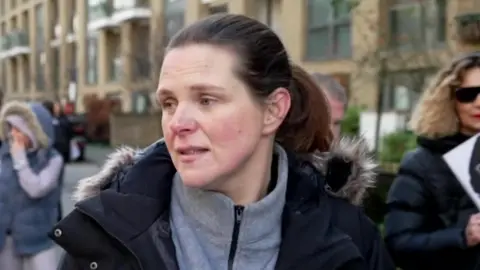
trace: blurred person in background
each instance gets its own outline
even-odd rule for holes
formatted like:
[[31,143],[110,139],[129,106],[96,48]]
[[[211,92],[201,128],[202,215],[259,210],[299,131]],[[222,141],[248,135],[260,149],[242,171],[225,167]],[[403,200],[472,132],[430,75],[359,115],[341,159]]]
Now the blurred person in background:
[[316,83],[324,89],[331,108],[331,126],[333,134],[337,139],[340,135],[341,129],[341,124],[344,117],[345,111],[347,107],[348,100],[345,88],[333,77],[331,76],[319,73],[313,73],[312,76]]
[[53,118],[53,123],[55,131],[55,139],[54,146],[57,151],[61,154],[65,162],[68,162],[70,159],[70,142],[73,137],[73,133],[71,125],[67,117],[63,112],[61,104],[58,102],[48,101],[44,101],[43,104],[46,109],[52,114]]
[[54,243],[48,237],[48,233],[57,221],[58,216],[58,202],[60,198],[60,192],[58,184],[59,175],[63,166],[63,158],[53,147],[54,134],[51,115],[40,103],[33,103],[29,104],[13,101],[4,105],[0,115],[0,137],[4,143],[0,149],[0,214],[0,269],[11,270],[48,270],[55,269],[58,260]]
[[[467,270],[480,269],[480,214],[472,201],[460,184],[442,157],[446,153],[464,142],[480,131],[480,53],[472,53],[460,57],[447,64],[445,68],[439,71],[435,78],[423,93],[412,115],[411,124],[412,131],[417,135],[417,148],[405,154],[396,178],[389,191],[387,202],[388,211],[385,222],[386,236],[385,240],[398,266],[405,270],[436,269],[434,270],[450,269]],[[471,158],[465,157],[464,163],[469,163]]]
[[[70,160],[70,141],[72,140],[73,134],[72,128],[70,123],[68,119],[64,114],[60,103],[51,101],[44,101],[43,106],[49,111],[52,116],[52,122],[54,130],[55,136],[53,147],[62,155],[64,161],[64,165],[59,176],[59,185],[62,189],[63,185],[65,172],[65,167],[66,163]],[[60,200],[59,199],[58,214],[58,221],[63,217],[63,208]]]

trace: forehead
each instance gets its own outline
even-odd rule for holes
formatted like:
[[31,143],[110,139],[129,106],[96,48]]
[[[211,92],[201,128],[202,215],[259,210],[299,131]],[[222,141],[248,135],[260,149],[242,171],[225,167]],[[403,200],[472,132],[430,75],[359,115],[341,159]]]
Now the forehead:
[[177,48],[170,50],[165,57],[160,75],[160,84],[165,85],[183,83],[196,81],[203,82],[207,81],[219,83],[231,78],[233,74],[232,70],[235,62],[234,54],[228,50],[210,45],[191,45],[185,47]]
[[462,86],[480,86],[480,68],[474,68],[465,72],[463,78],[462,82]]

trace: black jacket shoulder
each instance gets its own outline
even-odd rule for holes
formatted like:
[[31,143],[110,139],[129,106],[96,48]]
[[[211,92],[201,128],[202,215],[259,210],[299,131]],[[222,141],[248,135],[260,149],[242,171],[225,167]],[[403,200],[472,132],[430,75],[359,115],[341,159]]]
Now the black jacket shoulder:
[[471,261],[467,256],[464,232],[468,218],[475,210],[473,204],[455,178],[448,166],[444,161],[441,153],[433,152],[423,147],[418,147],[404,156],[397,175],[388,193],[387,202],[388,211],[385,220],[385,228],[386,232],[385,241],[396,263],[405,270],[422,269],[471,269],[462,267],[462,265],[470,265]]

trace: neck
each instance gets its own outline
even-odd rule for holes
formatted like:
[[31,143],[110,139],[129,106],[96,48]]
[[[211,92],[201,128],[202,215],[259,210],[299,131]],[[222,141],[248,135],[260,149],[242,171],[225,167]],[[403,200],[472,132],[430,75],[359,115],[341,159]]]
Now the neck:
[[461,127],[459,131],[461,133],[467,136],[472,136],[478,133],[478,131],[476,130],[474,130],[470,128],[465,127]]
[[229,178],[223,181],[223,186],[218,191],[230,198],[236,205],[246,205],[261,200],[266,195],[271,175],[272,156],[274,145],[270,142],[260,143],[257,147],[255,153],[246,160],[240,168],[235,171]]

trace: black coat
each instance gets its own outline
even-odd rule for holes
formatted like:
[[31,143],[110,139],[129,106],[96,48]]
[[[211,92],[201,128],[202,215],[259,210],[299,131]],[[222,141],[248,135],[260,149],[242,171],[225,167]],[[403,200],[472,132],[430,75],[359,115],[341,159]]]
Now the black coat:
[[[68,252],[61,265],[60,270],[71,270],[95,268],[104,270],[115,269],[171,270],[178,269],[169,223],[169,209],[172,179],[176,171],[164,143],[158,142],[144,152],[140,157],[134,158],[134,151],[126,149],[120,150],[98,175],[82,181],[76,197],[81,200],[76,205],[75,210],[60,222],[52,232],[52,238]],[[377,229],[358,207],[325,191],[326,181],[312,164],[289,154],[289,173],[287,191],[287,201],[284,209],[282,241],[276,266],[278,270],[294,269],[311,270],[329,269],[394,270],[395,268],[386,252],[380,235]],[[361,183],[359,178],[350,182],[338,193],[352,195],[357,201],[370,182]],[[362,173],[363,180],[371,181],[370,174],[361,167],[354,172]],[[368,167],[367,163],[359,163]],[[331,169],[330,174],[335,175]]]
[[[418,140],[419,147],[406,155],[402,162],[397,176],[390,190],[387,201],[388,211],[385,224],[387,245],[397,265],[404,270],[428,269],[443,270],[452,269],[461,270],[480,269],[477,265],[480,261],[480,254],[477,248],[467,248],[465,238],[465,230],[470,216],[478,211],[441,156],[469,138],[460,134],[454,136],[433,140],[422,138]],[[469,162],[467,156],[465,162]]]
[[73,137],[73,133],[72,126],[70,122],[67,117],[62,115],[57,118],[54,124],[55,138],[54,143],[54,147],[62,156],[67,163],[70,159],[70,142]]

